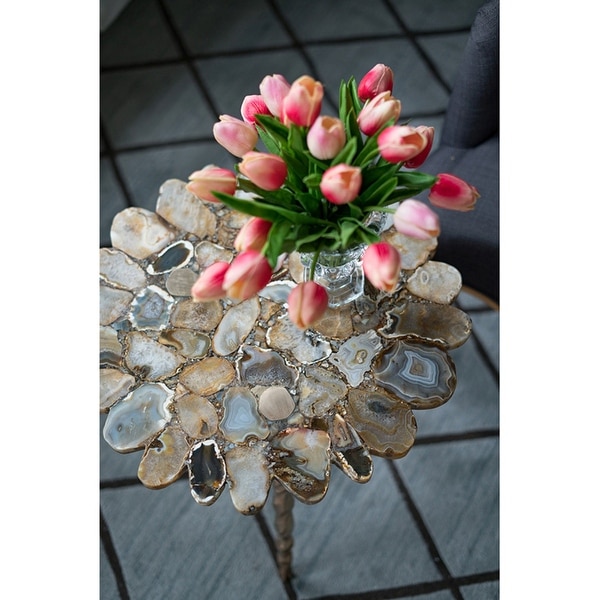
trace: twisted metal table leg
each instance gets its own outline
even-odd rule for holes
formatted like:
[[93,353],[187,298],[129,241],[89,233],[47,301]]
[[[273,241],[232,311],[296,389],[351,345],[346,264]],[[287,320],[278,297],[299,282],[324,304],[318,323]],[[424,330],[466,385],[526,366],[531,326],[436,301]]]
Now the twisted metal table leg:
[[292,575],[293,519],[292,513],[294,502],[293,496],[286,491],[282,484],[275,480],[274,483],[274,493],[273,504],[275,511],[275,522],[276,538],[275,542],[276,552],[276,559],[280,577],[284,581],[290,579]]

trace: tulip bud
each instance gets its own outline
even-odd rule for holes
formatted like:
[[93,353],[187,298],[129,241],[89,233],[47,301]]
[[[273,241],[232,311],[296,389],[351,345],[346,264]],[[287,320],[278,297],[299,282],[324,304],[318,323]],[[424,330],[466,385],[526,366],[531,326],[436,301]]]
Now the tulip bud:
[[465,212],[473,209],[480,195],[475,187],[469,184],[463,180],[453,175],[444,173],[438,175],[438,180],[431,188],[429,196],[429,201],[434,205],[441,208]]
[[361,100],[365,101],[373,98],[379,94],[386,91],[391,93],[393,88],[393,73],[390,68],[380,63],[376,65],[363,77],[358,86],[358,95]]
[[283,99],[281,109],[282,122],[286,125],[293,123],[299,126],[303,126],[310,127],[315,121],[320,113],[324,91],[321,83],[309,76],[304,75],[293,82],[288,93]]
[[410,237],[424,240],[439,236],[440,230],[439,216],[424,203],[414,199],[407,199],[402,202],[395,211],[393,218],[394,227],[399,232]]
[[237,235],[234,242],[235,249],[239,252],[250,250],[261,251],[267,240],[269,232],[272,226],[272,222],[256,217],[252,217],[242,226]]
[[388,293],[393,292],[399,279],[401,264],[401,259],[398,250],[390,244],[385,242],[377,242],[368,246],[365,251],[363,257],[363,270],[365,275],[374,287]]
[[358,196],[362,183],[362,176],[360,168],[341,163],[328,169],[323,173],[320,185],[320,189],[326,199],[333,204],[339,205],[351,202]]
[[423,126],[419,126],[415,129],[426,138],[427,142],[425,148],[418,154],[404,163],[404,167],[412,169],[420,167],[424,163],[430,152],[433,144],[435,131],[433,127]]
[[380,154],[386,160],[391,163],[399,163],[413,158],[425,149],[427,143],[427,139],[424,134],[409,126],[391,126],[383,130],[378,136],[377,141]]
[[307,145],[309,150],[313,156],[321,160],[326,160],[335,157],[342,149],[346,142],[346,136],[344,126],[340,119],[328,116],[319,116],[313,124],[307,134]]
[[225,275],[230,265],[226,262],[220,261],[214,263],[205,269],[191,288],[191,293],[192,299],[196,302],[202,302],[214,300],[222,298],[226,295],[223,285]]
[[386,91],[379,94],[364,105],[359,114],[357,120],[360,130],[365,134],[369,136],[375,134],[383,125],[391,120],[395,123],[398,119],[401,111],[401,101],[391,96],[390,92]]
[[328,297],[327,292],[324,287],[313,281],[307,281],[298,284],[290,293],[288,297],[288,311],[289,317],[297,327],[304,330],[313,324],[324,314],[328,307]]
[[218,122],[213,125],[213,134],[217,142],[228,151],[236,157],[241,157],[255,147],[258,141],[258,134],[254,126],[234,117],[227,115],[221,115]]
[[279,189],[283,184],[287,176],[287,166],[284,160],[278,155],[260,152],[250,151],[245,154],[238,166],[240,172],[248,178],[253,183],[262,189],[271,191]]
[[246,95],[241,106],[241,114],[244,122],[254,125],[256,121],[255,115],[259,114],[262,115],[271,115],[271,114],[264,100],[261,95]]
[[186,189],[200,199],[211,202],[219,202],[219,200],[211,193],[215,191],[231,195],[235,194],[236,188],[236,177],[235,173],[229,170],[212,165],[208,165],[202,169],[194,172],[189,176],[190,182],[186,185]]
[[247,250],[237,255],[232,262],[225,274],[223,282],[223,287],[227,295],[231,298],[239,300],[245,300],[251,297],[267,285],[272,275],[272,270],[267,260],[260,252],[253,250]]
[[259,89],[262,97],[271,114],[278,118],[281,118],[281,108],[283,99],[289,91],[291,86],[287,80],[280,74],[265,76],[259,86]]

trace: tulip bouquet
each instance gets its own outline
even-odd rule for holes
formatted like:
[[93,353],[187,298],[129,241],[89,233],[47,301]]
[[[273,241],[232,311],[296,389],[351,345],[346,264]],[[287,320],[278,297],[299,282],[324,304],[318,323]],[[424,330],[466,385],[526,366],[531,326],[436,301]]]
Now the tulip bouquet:
[[[474,187],[450,174],[430,175],[417,170],[425,161],[433,145],[434,131],[433,127],[398,124],[402,102],[393,96],[393,73],[389,67],[378,63],[357,84],[354,78],[341,82],[339,90],[339,112],[337,116],[322,115],[323,85],[306,74],[290,83],[280,74],[266,76],[259,85],[259,94],[245,96],[241,106],[241,119],[223,114],[212,130],[216,141],[240,160],[234,171],[210,165],[191,174],[186,189],[205,201],[219,202],[250,216],[235,240],[236,256],[231,263],[218,262],[205,269],[191,291],[196,302],[227,297],[242,300],[255,294],[268,283],[281,256],[292,252],[311,253],[313,258],[308,280],[295,287],[288,299],[290,318],[301,328],[308,327],[323,314],[328,304],[327,290],[313,281],[314,268],[321,253],[344,250],[361,244],[366,246],[362,263],[365,276],[378,289],[389,293],[395,289],[400,275],[401,257],[395,247],[380,240],[378,229],[370,224],[372,213],[391,212],[397,231],[421,239],[440,235],[439,218],[429,206],[412,197],[429,188],[429,203],[440,208],[464,211],[472,209],[479,195]],[[260,139],[266,151],[256,149]]]

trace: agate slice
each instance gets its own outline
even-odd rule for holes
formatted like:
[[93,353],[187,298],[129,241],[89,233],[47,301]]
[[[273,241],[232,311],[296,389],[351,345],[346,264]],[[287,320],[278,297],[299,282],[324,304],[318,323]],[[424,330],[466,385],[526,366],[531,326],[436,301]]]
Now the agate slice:
[[373,365],[373,371],[376,381],[383,387],[407,402],[414,408],[419,409],[435,408],[445,403],[452,395],[456,386],[456,372],[454,364],[449,355],[438,347],[415,343],[400,341],[394,344],[378,356]]
[[216,442],[212,439],[197,443],[193,446],[186,460],[188,470],[190,489],[193,498],[199,504],[207,506],[213,504],[221,494],[226,480],[226,467],[225,462]]
[[349,423],[345,421],[341,415],[335,413],[328,429],[331,440],[334,463],[352,480],[359,483],[364,483],[370,480],[373,470],[373,463],[369,450]]
[[256,400],[252,393],[246,388],[240,387],[232,387],[228,389],[223,398],[223,416],[219,426],[225,438],[229,441],[236,443],[242,443],[251,437],[255,437],[259,439],[265,439],[269,433],[268,427],[261,415],[259,414]]
[[241,513],[247,515],[255,514],[262,509],[267,499],[271,481],[271,477],[268,467],[268,460],[263,450],[260,446],[245,447],[241,446],[235,446],[224,455],[227,469],[231,498],[235,508]]
[[174,395],[174,392],[161,383],[144,383],[129,394],[110,409],[104,426],[103,433],[104,438],[112,448],[120,452],[128,452],[140,449],[165,427],[171,417],[169,406]]
[[188,264],[194,253],[193,245],[188,240],[181,240],[173,244],[162,250],[152,262],[148,265],[147,270],[149,274],[153,275],[170,273],[170,272],[183,267]]
[[302,502],[308,504],[313,504],[321,500],[327,492],[330,474],[330,463],[329,459],[330,439],[326,431],[304,428],[290,428],[278,434],[271,442],[271,452],[272,470],[275,476],[287,490]]

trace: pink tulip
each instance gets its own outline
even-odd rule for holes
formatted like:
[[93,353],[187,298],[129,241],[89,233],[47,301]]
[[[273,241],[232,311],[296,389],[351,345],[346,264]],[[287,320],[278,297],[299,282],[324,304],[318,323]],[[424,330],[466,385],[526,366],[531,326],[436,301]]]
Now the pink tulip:
[[324,91],[321,83],[309,76],[305,75],[297,79],[293,82],[288,93],[283,99],[281,109],[281,116],[285,125],[293,123],[299,126],[310,127],[315,121],[320,113]]
[[374,287],[386,292],[393,292],[399,279],[401,264],[401,258],[397,249],[389,243],[383,242],[377,242],[368,246],[365,251],[363,257],[363,270],[365,275]]
[[360,130],[368,136],[375,134],[383,125],[391,120],[395,123],[398,119],[401,111],[401,101],[391,96],[390,91],[386,91],[379,94],[371,100],[368,100],[361,110],[357,119]]
[[253,250],[247,250],[237,255],[230,265],[224,276],[223,287],[227,295],[231,298],[239,300],[245,300],[251,297],[267,285],[272,275],[272,270],[267,260],[260,252]]
[[253,183],[262,189],[272,191],[280,188],[283,184],[287,176],[287,166],[284,160],[278,155],[253,151],[250,151],[243,155],[242,160],[238,165],[239,171],[249,179]]
[[380,63],[376,65],[363,77],[358,86],[358,95],[361,100],[365,101],[373,98],[379,94],[386,91],[391,93],[393,88],[393,72],[389,67]]
[[397,231],[407,236],[418,239],[424,240],[439,236],[440,230],[439,216],[424,203],[414,199],[407,199],[402,202],[395,211],[393,218],[394,226]]
[[307,138],[307,142],[308,148],[312,155],[318,159],[325,160],[335,157],[342,149],[346,142],[346,136],[344,126],[341,120],[338,118],[327,116],[319,116],[308,131]]
[[444,173],[438,175],[438,180],[431,188],[429,196],[429,201],[434,205],[441,208],[465,212],[473,209],[480,195],[475,187],[453,175]]
[[313,281],[307,281],[298,284],[290,293],[288,297],[288,311],[289,317],[296,326],[303,330],[309,327],[313,324],[324,314],[328,307],[328,297],[327,292],[324,287]]
[[262,97],[271,114],[278,118],[281,118],[281,109],[283,98],[286,96],[290,89],[290,83],[280,74],[265,76],[259,86],[259,89]]
[[186,189],[200,199],[211,202],[220,202],[212,193],[216,191],[231,195],[235,194],[236,188],[236,177],[235,173],[229,170],[212,165],[208,165],[202,169],[194,172],[189,176],[190,182],[186,185]]
[[236,157],[241,157],[255,147],[258,141],[258,134],[254,126],[234,117],[227,115],[221,115],[218,122],[213,125],[213,134],[217,142],[228,151]]
[[391,126],[383,130],[379,135],[377,139],[380,155],[386,160],[391,163],[398,163],[403,162],[415,157],[424,150],[427,144],[427,139],[424,134],[412,127],[406,126]]
[[255,115],[271,115],[270,111],[261,95],[246,95],[241,106],[241,114],[244,122],[251,124],[255,124],[256,120]]
[[205,269],[191,288],[191,295],[194,301],[199,302],[211,301],[225,297],[226,293],[223,287],[224,277],[230,265],[226,262],[220,261],[214,263]]
[[425,148],[418,154],[405,162],[404,167],[412,169],[420,167],[424,163],[430,152],[433,144],[435,131],[433,127],[423,126],[418,126],[415,130],[424,135],[427,141]]
[[267,240],[269,232],[272,226],[272,222],[256,217],[251,217],[240,229],[235,239],[234,244],[235,249],[239,252],[250,250],[261,251]]
[[362,176],[360,168],[341,163],[328,169],[323,173],[320,185],[320,189],[324,197],[330,202],[337,205],[346,204],[353,201],[359,194],[362,183]]

